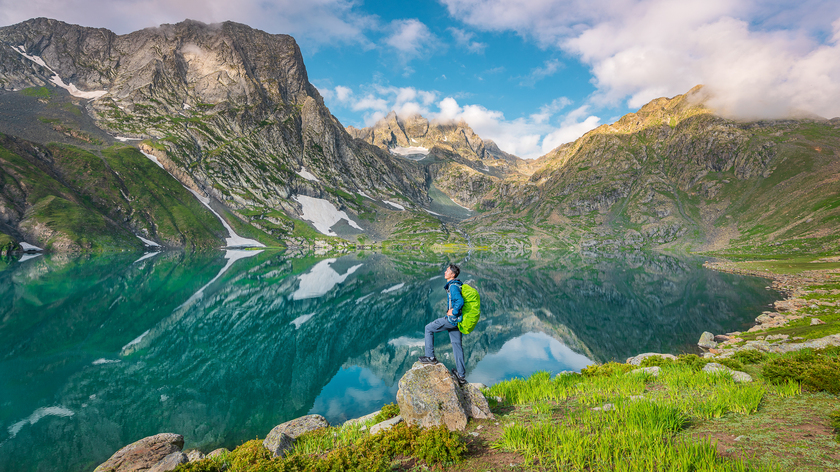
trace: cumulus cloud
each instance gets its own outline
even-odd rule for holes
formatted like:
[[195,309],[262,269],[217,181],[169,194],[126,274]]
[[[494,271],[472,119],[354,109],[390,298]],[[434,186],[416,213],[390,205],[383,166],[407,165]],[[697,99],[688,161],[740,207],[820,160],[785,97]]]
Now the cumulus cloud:
[[533,114],[511,120],[507,119],[501,111],[488,109],[478,104],[460,105],[455,97],[450,96],[440,99],[439,92],[406,87],[376,85],[366,86],[363,93],[356,93],[348,87],[340,86],[320,90],[330,108],[339,109],[343,108],[363,113],[365,126],[371,126],[394,110],[400,118],[418,114],[439,122],[465,122],[484,139],[492,139],[504,151],[526,158],[535,158],[545,154],[562,143],[572,141],[599,125],[600,121],[597,117],[589,115],[589,108],[584,105],[561,116],[560,112],[573,103],[568,97],[559,97],[543,105]]
[[403,19],[392,21],[389,26],[390,34],[384,39],[384,43],[398,54],[405,61],[418,57],[435,49],[439,46],[439,40],[429,29],[425,24],[416,19]]
[[488,44],[476,41],[472,41],[476,34],[458,28],[450,27],[448,30],[458,46],[467,50],[472,53],[483,53],[484,50]]
[[840,3],[809,0],[794,3],[785,1],[759,2],[744,0],[603,0],[559,2],[533,2],[526,0],[443,0],[453,16],[478,29],[497,31],[514,31],[544,47],[555,47],[574,55],[591,68],[597,90],[592,99],[593,105],[614,105],[623,101],[635,108],[654,98],[679,94],[702,82],[710,98],[708,103],[723,115],[738,118],[770,118],[790,116],[806,112],[828,117],[840,116]]
[[316,0],[304,2],[293,0],[274,0],[270,2],[259,0],[242,0],[235,2],[223,0],[114,0],[107,2],[96,0],[36,0],[21,2],[2,0],[0,4],[0,24],[7,25],[46,15],[72,23],[95,27],[106,27],[119,34],[125,34],[133,31],[166,23],[176,23],[188,18],[210,23],[232,20],[272,33],[292,34],[298,41],[307,43],[312,47],[339,42],[357,44],[367,47],[373,46],[364,34],[366,30],[376,27],[378,21],[375,16],[359,12],[353,0]]

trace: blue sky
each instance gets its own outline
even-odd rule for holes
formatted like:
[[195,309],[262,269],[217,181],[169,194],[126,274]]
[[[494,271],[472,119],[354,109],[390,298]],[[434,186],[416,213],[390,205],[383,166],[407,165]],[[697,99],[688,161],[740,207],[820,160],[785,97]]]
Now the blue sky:
[[191,18],[206,22],[238,21],[269,32],[291,34],[300,44],[311,82],[318,87],[331,111],[344,125],[368,126],[392,109],[403,115],[417,112],[440,121],[464,120],[482,137],[495,140],[503,150],[533,159],[601,124],[609,123],[655,98],[680,94],[701,83],[705,85],[707,104],[723,116],[745,119],[816,115],[829,118],[840,115],[840,1],[729,0],[448,0],[411,2],[344,0],[111,0],[35,0],[27,2],[0,0],[0,24],[11,24],[45,14],[67,22],[110,29],[120,34],[151,26]]

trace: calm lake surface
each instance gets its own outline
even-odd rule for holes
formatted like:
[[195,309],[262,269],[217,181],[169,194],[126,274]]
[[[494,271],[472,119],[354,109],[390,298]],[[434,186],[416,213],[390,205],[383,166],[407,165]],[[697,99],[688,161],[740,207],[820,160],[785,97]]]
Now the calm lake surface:
[[[382,404],[395,401],[398,380],[422,352],[423,327],[446,309],[442,273],[447,256],[360,254],[328,259],[296,259],[277,251],[229,251],[197,254],[178,252],[92,256],[42,256],[0,264],[0,471],[90,471],[119,448],[141,438],[166,431],[184,435],[186,446],[207,452],[265,435],[277,424],[312,412],[324,415],[333,424],[377,410]],[[619,259],[591,259],[577,255],[550,260],[499,260],[491,254],[475,253],[462,266],[461,279],[477,286],[482,298],[482,320],[473,333],[464,337],[468,380],[487,384],[539,371],[579,370],[590,363],[625,359],[640,352],[698,352],[694,346],[703,330],[718,333],[743,329],[775,298],[766,281],[703,270],[702,261],[649,253],[626,254]],[[446,333],[437,336],[436,354],[450,367],[454,366]]]

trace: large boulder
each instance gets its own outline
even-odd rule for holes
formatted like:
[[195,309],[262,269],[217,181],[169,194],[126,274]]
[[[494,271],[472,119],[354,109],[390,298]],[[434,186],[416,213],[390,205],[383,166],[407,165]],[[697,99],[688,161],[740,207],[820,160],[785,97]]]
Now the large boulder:
[[486,400],[478,389],[468,384],[461,387],[443,364],[423,364],[418,362],[400,379],[397,400],[402,418],[409,424],[424,427],[444,425],[450,430],[464,430],[469,418],[493,418]]
[[698,342],[698,346],[702,348],[708,349],[717,347],[718,342],[713,341],[715,337],[713,333],[709,332],[703,332]]
[[163,433],[141,439],[122,448],[94,470],[94,472],[134,472],[147,471],[152,468],[172,454],[180,452],[184,444],[184,439],[182,435],[170,433]]
[[287,451],[292,448],[295,439],[301,435],[307,432],[329,427],[329,423],[322,415],[307,415],[281,424],[274,427],[263,442],[264,446],[273,453],[274,457],[284,456]]
[[168,472],[174,470],[181,464],[189,462],[188,458],[183,452],[174,452],[168,455],[148,470],[148,472]]

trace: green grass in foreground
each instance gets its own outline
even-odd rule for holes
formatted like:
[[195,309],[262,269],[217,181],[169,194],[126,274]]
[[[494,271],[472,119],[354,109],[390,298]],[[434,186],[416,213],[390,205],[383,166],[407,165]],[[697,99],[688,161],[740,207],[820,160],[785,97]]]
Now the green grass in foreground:
[[[212,458],[181,465],[174,470],[181,472],[244,472],[353,471],[390,471],[397,456],[406,456],[411,460],[420,460],[431,466],[459,462],[467,450],[461,434],[448,431],[445,426],[423,429],[402,423],[389,430],[373,436],[360,429],[360,425],[324,428],[303,435],[296,440],[294,449],[283,458],[272,458],[270,452],[264,448],[260,440],[249,441],[229,453]],[[374,424],[372,419],[367,426]]]
[[[632,374],[624,372],[633,367],[620,364],[607,364],[582,375],[565,375],[552,378],[547,372],[538,373],[526,380],[519,379],[497,384],[487,390],[487,396],[501,396],[510,405],[530,405],[533,414],[521,421],[507,425],[496,447],[505,451],[521,453],[531,465],[552,470],[590,471],[594,470],[632,471],[645,470],[698,471],[745,471],[775,470],[771,467],[752,464],[748,461],[727,459],[718,454],[714,444],[707,440],[695,441],[679,437],[678,433],[694,422],[729,415],[750,415],[756,411],[768,390],[774,388],[763,383],[735,384],[728,374],[705,374],[687,365],[675,364],[663,366],[659,379],[645,374]],[[608,403],[613,405],[612,411],[592,410]]]

